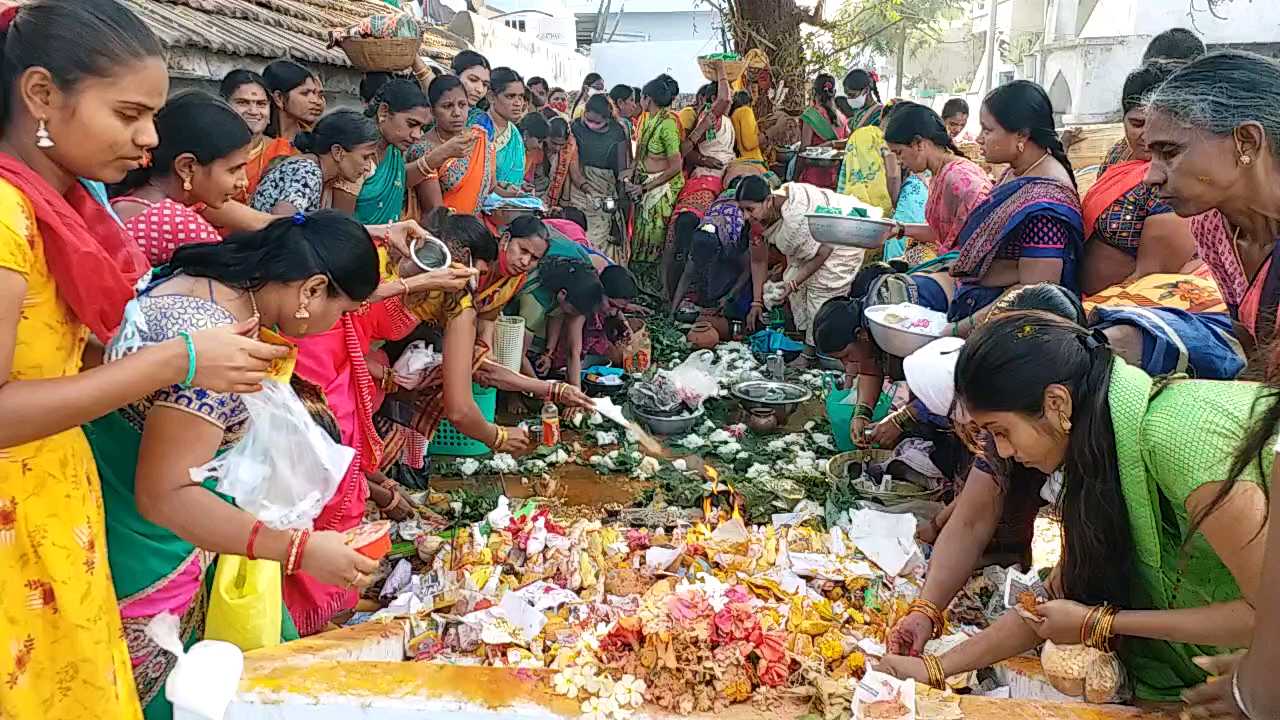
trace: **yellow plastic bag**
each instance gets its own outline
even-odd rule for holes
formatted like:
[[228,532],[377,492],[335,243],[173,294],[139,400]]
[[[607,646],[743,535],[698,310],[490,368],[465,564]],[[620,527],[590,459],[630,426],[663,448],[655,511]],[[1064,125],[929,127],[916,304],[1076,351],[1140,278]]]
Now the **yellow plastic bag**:
[[282,577],[280,564],[272,560],[252,560],[236,555],[220,555],[216,568],[206,621],[204,639],[227,641],[246,651],[278,645],[281,641],[282,613]]

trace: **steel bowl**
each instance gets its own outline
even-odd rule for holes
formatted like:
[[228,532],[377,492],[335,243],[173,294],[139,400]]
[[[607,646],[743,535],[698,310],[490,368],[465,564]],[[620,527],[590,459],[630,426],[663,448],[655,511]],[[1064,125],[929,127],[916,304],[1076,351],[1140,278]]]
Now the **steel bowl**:
[[637,420],[656,435],[669,436],[687,434],[701,421],[704,415],[704,409],[700,408],[690,414],[674,417],[666,417],[649,415],[640,410],[633,405],[630,410]]
[[444,242],[433,236],[428,236],[421,238],[414,238],[410,243],[409,249],[412,261],[421,269],[428,272],[449,267],[452,262],[451,252]]
[[940,337],[917,329],[904,329],[885,322],[884,317],[894,306],[878,305],[864,309],[864,319],[876,345],[888,355],[899,358],[907,357]]
[[736,385],[731,389],[731,393],[745,409],[764,408],[774,410],[780,425],[803,403],[812,398],[812,392],[806,388],[790,383],[762,380],[751,380]]
[[837,246],[867,249],[882,249],[887,232],[895,226],[894,221],[862,217],[816,213],[810,213],[806,215],[810,232],[813,238],[820,243]]

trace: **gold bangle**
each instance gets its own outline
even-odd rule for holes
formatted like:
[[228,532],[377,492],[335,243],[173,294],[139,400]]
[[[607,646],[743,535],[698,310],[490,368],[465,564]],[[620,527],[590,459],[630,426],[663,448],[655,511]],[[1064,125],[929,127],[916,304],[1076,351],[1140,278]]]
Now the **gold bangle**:
[[935,603],[923,598],[916,598],[908,607],[908,614],[915,612],[925,615],[930,621],[933,626],[933,633],[932,638],[936,639],[941,637],[944,631],[945,622],[943,612]]
[[494,443],[491,447],[496,450],[502,448],[507,442],[509,435],[506,429],[499,425],[495,425],[496,430]]
[[403,291],[403,295],[407,296],[407,295],[411,294],[411,289],[409,285],[406,280],[402,277],[398,277],[397,279],[401,286]]
[[929,686],[941,690],[945,690],[947,686],[946,681],[946,675],[939,657],[935,655],[927,654],[923,654],[921,658],[925,666]]

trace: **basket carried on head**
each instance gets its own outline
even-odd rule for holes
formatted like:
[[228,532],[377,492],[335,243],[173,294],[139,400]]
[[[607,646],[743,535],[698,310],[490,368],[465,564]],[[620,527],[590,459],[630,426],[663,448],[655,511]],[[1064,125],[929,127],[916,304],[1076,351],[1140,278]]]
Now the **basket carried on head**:
[[418,37],[361,38],[344,38],[339,45],[353,66],[365,72],[399,72],[411,67],[418,55],[423,40]]
[[701,71],[706,79],[710,81],[717,81],[717,75],[713,63],[717,61],[723,63],[727,80],[731,83],[740,79],[747,69],[747,63],[746,59],[721,60],[711,57],[699,57],[698,61]]

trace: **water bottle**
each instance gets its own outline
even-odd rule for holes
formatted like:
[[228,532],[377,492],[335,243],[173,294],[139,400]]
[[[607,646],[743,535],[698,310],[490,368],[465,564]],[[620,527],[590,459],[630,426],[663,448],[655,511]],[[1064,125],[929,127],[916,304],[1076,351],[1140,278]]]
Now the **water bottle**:
[[775,354],[768,359],[767,368],[773,380],[777,382],[785,382],[785,371],[786,365],[782,350],[778,350]]
[[542,444],[546,446],[551,447],[558,445],[560,441],[560,417],[558,408],[549,398],[543,406],[541,411],[542,429]]

